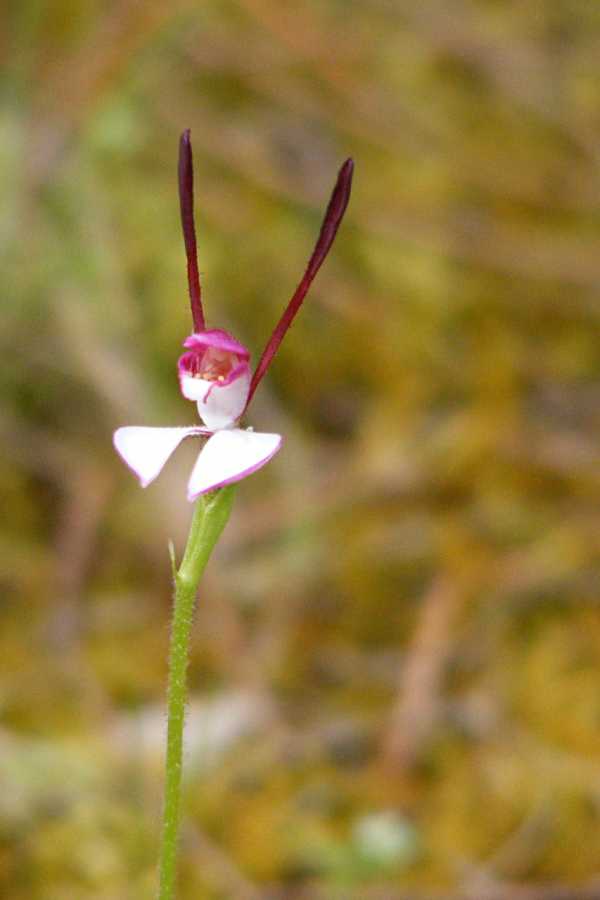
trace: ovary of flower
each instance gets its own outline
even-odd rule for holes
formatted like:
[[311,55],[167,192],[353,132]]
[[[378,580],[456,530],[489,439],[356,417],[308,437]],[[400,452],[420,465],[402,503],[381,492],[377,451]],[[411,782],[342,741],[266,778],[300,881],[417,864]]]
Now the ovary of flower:
[[178,374],[181,392],[185,398],[195,402],[203,425],[169,428],[130,426],[119,428],[114,435],[114,446],[145,488],[156,478],[171,455],[184,438],[201,436],[208,439],[201,450],[188,482],[188,499],[192,501],[201,494],[235,482],[258,470],[278,452],[282,443],[281,435],[247,430],[236,427],[272,361],[335,237],[349,199],[353,170],[353,160],[346,160],[339,173],[321,228],[318,239],[303,276],[274,330],[253,373],[250,368],[249,350],[224,330],[206,328],[199,280],[193,208],[193,170],[190,134],[187,130],[181,137],[179,163],[179,187],[182,225],[187,259],[188,282],[194,328],[194,332],[184,342],[185,353],[178,360]]

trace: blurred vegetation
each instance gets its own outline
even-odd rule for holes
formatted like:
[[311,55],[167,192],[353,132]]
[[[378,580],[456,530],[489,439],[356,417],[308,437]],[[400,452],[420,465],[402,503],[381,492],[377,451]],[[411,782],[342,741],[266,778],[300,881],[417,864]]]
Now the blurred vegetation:
[[111,430],[122,424],[187,424],[194,416],[176,388],[175,361],[190,326],[175,177],[178,134],[192,128],[201,267],[209,324],[228,328],[258,354],[305,266],[338,165],[349,154],[356,159],[355,193],[336,244],[253,406],[253,425],[287,435],[277,460],[240,487],[232,521],[208,573],[199,603],[192,660],[181,900],[292,898],[599,898],[600,840],[600,217],[598,209],[600,5],[580,0],[406,0],[300,0],[8,2],[5,11],[0,117],[2,291],[0,448],[1,566],[0,895],[15,900],[136,900],[153,897],[162,785],[162,746],[170,590],[167,539],[181,547],[190,513],[183,491],[195,448],[182,448],[155,485],[143,492],[111,449]]

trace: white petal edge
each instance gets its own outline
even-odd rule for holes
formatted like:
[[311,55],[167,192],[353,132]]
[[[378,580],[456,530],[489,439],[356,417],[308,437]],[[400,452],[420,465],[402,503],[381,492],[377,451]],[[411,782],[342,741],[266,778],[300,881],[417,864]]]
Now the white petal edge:
[[283,438],[277,434],[263,433],[239,429],[225,429],[212,435],[201,451],[193,470],[188,485],[188,498],[191,502],[203,493],[240,480],[261,468],[279,451]]
[[120,428],[114,433],[113,442],[115,448],[123,460],[132,470],[138,478],[143,487],[147,487],[158,475],[171,455],[184,438],[188,436],[206,434],[205,430],[197,426],[179,427],[160,427],[129,426]]

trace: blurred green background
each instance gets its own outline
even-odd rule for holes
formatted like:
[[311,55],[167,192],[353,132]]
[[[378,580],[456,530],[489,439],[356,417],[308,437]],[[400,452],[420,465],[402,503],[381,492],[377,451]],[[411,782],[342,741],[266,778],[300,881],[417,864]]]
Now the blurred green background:
[[174,364],[190,327],[175,175],[179,132],[192,128],[200,263],[209,325],[229,329],[258,355],[306,264],[338,166],[350,154],[356,161],[354,193],[338,239],[253,405],[252,425],[287,436],[282,454],[238,489],[234,515],[204,580],[194,632],[180,900],[467,898],[474,900],[600,897],[600,348],[599,81],[600,5],[586,0],[361,0],[226,0],[9,2],[4,7],[0,125],[2,312],[0,328],[0,495],[2,499],[0,642],[0,896],[15,900],[136,900],[153,897],[162,787],[162,751],[170,591],[167,539],[181,551],[191,511],[183,492],[197,446],[180,448],[157,483],[143,492],[111,448],[111,432],[120,424],[175,425],[196,421],[193,407],[179,395]]

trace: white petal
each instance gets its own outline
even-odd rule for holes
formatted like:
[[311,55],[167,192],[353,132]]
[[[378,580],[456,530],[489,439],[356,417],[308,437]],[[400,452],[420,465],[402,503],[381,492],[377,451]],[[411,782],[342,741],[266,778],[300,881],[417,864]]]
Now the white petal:
[[241,415],[245,408],[250,384],[250,374],[249,369],[227,385],[222,385],[217,381],[210,381],[185,375],[181,379],[181,389],[184,396],[188,399],[197,401],[198,412],[205,425],[211,430],[226,428],[236,422]]
[[114,433],[113,442],[117,451],[125,462],[138,477],[143,487],[148,486],[158,475],[170,456],[184,438],[190,435],[202,434],[204,430],[196,426],[168,428],[131,426],[120,428]]
[[281,447],[282,439],[280,435],[235,429],[226,429],[215,433],[207,442],[201,451],[193,470],[188,485],[188,499],[193,500],[200,494],[218,487],[235,482],[255,472],[271,459]]

